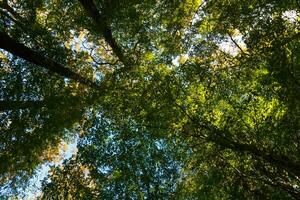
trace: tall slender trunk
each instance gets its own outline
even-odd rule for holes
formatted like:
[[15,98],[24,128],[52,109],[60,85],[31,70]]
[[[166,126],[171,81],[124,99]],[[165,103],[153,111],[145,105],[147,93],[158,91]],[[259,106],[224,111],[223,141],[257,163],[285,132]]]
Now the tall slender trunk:
[[32,63],[49,70],[50,71],[60,75],[66,78],[68,78],[74,80],[78,82],[94,88],[99,88],[94,82],[89,80],[74,72],[68,68],[65,67],[59,63],[49,58],[44,56],[37,52],[29,48],[10,37],[9,35],[2,31],[0,33],[0,48],[5,50]]
[[4,100],[0,100],[0,113],[1,111],[14,110],[22,109],[33,108],[37,108],[41,107],[45,105],[45,102],[43,101],[16,101]]
[[95,24],[100,33],[104,38],[105,40],[110,46],[115,54],[118,58],[125,66],[129,66],[131,64],[129,60],[125,56],[123,51],[119,44],[117,44],[116,40],[113,38],[112,33],[110,26],[106,22],[105,18],[97,8],[93,1],[94,0],[79,0],[86,12],[91,18]]
[[231,149],[232,150],[236,152],[244,153],[248,153],[254,157],[262,160],[269,163],[274,166],[278,168],[282,169],[299,177],[300,177],[300,163],[284,155],[280,155],[275,153],[276,152],[268,152],[270,151],[260,149],[254,145],[249,144],[245,144],[234,141],[231,139],[226,137],[221,130],[215,130],[214,134],[211,134],[213,135],[207,137],[207,140],[212,142],[225,148]]

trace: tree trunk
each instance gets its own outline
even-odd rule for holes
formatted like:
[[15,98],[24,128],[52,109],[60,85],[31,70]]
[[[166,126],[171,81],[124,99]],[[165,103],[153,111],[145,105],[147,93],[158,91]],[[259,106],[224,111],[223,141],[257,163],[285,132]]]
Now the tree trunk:
[[106,22],[105,18],[101,14],[94,3],[93,0],[79,0],[79,2],[80,2],[87,13],[92,19],[96,26],[96,27],[104,38],[105,40],[110,46],[115,54],[118,58],[125,66],[129,66],[130,65],[130,61],[125,57],[122,49],[117,43],[115,39],[113,38],[111,29],[107,23]]
[[236,142],[225,136],[221,130],[215,130],[215,133],[210,136],[208,136],[207,140],[212,142],[225,148],[227,148],[232,150],[236,152],[244,153],[248,153],[252,155],[253,157],[262,159],[262,160],[267,162],[271,164],[272,165],[284,170],[297,176],[300,177],[300,164],[297,162],[283,155],[279,155],[273,152],[269,152],[266,150],[262,150],[258,148],[254,145],[248,144],[244,144]]
[[0,113],[1,111],[14,110],[22,109],[33,108],[37,108],[41,107],[45,105],[45,102],[43,101],[15,101],[5,100],[1,100],[0,103]]
[[4,32],[0,31],[0,48],[5,50],[32,63],[49,70],[50,71],[60,75],[66,78],[68,78],[78,82],[94,88],[98,88],[100,86],[98,86],[93,82],[83,77],[67,68],[63,66],[59,63],[49,58],[48,58],[33,50],[20,43],[12,38]]

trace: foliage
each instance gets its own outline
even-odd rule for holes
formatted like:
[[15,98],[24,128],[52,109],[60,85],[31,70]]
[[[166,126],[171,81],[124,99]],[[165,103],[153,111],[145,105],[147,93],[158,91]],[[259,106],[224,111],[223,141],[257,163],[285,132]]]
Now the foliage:
[[13,1],[1,0],[0,5],[0,74],[1,78],[0,93],[0,183],[4,185],[0,191],[11,191],[11,195],[18,195],[21,186],[25,187],[38,166],[54,159],[48,154],[58,154],[60,142],[76,135],[79,137],[77,146],[78,152],[59,166],[52,166],[49,176],[43,181],[43,199],[240,199],[299,199],[300,156],[299,138],[300,122],[300,62],[299,2],[294,0],[284,1],[264,0],[260,1],[230,0],[139,1],[75,0],[32,1],[28,0]]

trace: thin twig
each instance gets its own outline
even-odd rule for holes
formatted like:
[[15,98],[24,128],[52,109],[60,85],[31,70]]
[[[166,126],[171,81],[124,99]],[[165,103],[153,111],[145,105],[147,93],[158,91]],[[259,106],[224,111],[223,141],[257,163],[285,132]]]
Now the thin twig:
[[248,53],[243,50],[233,38],[229,32],[228,35],[231,40],[242,53],[242,54],[249,55]]

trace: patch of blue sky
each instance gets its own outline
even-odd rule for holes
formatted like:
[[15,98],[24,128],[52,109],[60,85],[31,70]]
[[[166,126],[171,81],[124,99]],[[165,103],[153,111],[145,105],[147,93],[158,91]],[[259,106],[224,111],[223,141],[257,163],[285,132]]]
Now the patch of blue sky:
[[47,162],[38,166],[34,173],[35,175],[29,180],[28,185],[23,191],[21,191],[19,196],[17,197],[20,199],[35,199],[39,197],[42,193],[41,188],[42,190],[42,182],[49,174],[51,167],[53,166],[57,167],[62,165],[64,161],[69,159],[77,153],[77,149],[78,137],[76,137],[72,140],[70,140],[66,147],[66,149],[61,148],[59,157],[60,157],[59,161],[53,162]]
[[[220,43],[218,45],[221,51],[225,51],[224,52],[229,54],[233,56],[237,56],[240,52],[240,49],[238,48],[246,49],[246,45],[243,39],[243,35],[242,34],[238,34],[234,36],[232,36],[233,42],[229,36],[225,37],[225,40],[224,40]],[[240,45],[238,46],[236,44]]]
[[299,24],[300,18],[300,13],[294,10],[289,10],[282,13],[282,18],[287,21],[293,23],[294,23],[298,21]]

